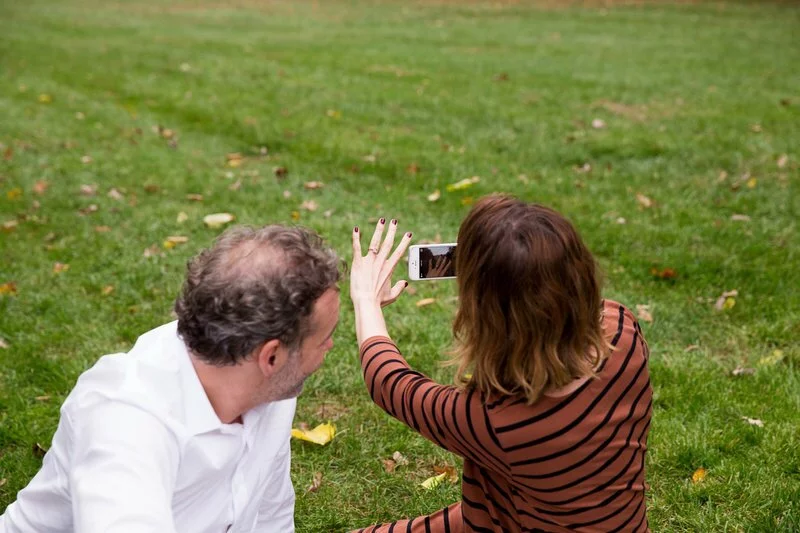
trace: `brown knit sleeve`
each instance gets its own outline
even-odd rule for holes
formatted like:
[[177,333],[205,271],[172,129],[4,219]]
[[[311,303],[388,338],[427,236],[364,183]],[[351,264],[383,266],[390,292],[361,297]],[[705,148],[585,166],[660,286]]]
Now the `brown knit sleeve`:
[[487,410],[478,393],[469,390],[463,391],[451,386],[444,386],[436,383],[422,374],[410,368],[391,339],[384,337],[371,337],[361,345],[361,362],[365,383],[374,402],[388,413],[441,447],[466,458],[491,467],[496,471],[507,472],[508,468],[504,453],[490,423]]

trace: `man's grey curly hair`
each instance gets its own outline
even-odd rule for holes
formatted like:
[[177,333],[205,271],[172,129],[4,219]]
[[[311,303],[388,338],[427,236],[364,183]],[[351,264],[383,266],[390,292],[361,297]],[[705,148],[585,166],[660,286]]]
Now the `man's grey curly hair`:
[[310,316],[315,302],[327,289],[335,287],[340,278],[339,259],[317,234],[305,228],[271,225],[260,228],[240,226],[229,229],[218,238],[212,247],[201,252],[187,263],[187,276],[181,293],[174,304],[178,319],[178,332],[190,350],[204,362],[218,366],[234,365],[249,355],[261,344],[276,338],[295,351],[310,330]]

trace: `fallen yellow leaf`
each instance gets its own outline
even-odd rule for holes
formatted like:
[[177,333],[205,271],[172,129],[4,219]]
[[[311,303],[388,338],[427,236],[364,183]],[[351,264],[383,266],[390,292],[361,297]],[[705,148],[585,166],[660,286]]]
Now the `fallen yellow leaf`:
[[636,193],[636,198],[640,205],[644,208],[651,208],[653,205],[653,201],[648,197],[640,193]]
[[22,195],[23,192],[21,188],[17,187],[10,189],[7,193],[7,198],[10,200],[14,200],[18,198]]
[[176,218],[176,223],[181,224],[187,220],[189,219],[188,215],[184,212],[179,212]]
[[430,202],[434,202],[439,200],[441,196],[441,193],[439,189],[436,189],[435,191],[427,196],[427,200]]
[[340,119],[342,115],[340,111],[332,109],[328,109],[326,113],[328,117],[335,119]]
[[203,219],[204,224],[208,227],[213,229],[221,227],[235,220],[235,216],[229,213],[216,213],[212,214],[206,215]]
[[52,96],[48,94],[44,93],[38,96],[38,99],[39,103],[48,104],[52,102]]
[[636,305],[636,314],[639,320],[646,322],[651,323],[653,322],[653,318],[651,312],[650,314],[649,305]]
[[701,482],[705,480],[707,473],[706,469],[700,466],[693,474],[691,478],[692,483],[696,484]]
[[[774,349],[772,354],[761,358],[758,364],[762,366],[773,366],[782,361],[785,355],[783,351],[779,349]],[[0,289],[2,289],[1,285]]]
[[298,221],[300,218],[300,212],[298,211],[292,211],[291,214],[291,219],[294,221]]
[[163,243],[163,247],[166,249],[171,249],[180,244],[183,244],[189,241],[188,237],[184,236],[172,235],[174,236],[168,236]]
[[65,264],[60,262],[56,262],[53,267],[53,273],[58,274],[59,274],[66,271],[70,268],[69,264]]
[[321,445],[324,445],[328,443],[335,437],[336,429],[334,425],[329,422],[321,424],[310,430],[294,428],[291,431],[291,436],[297,439],[306,441]]
[[318,208],[318,203],[313,200],[305,200],[307,201],[303,201],[301,205],[301,209],[305,209],[312,212],[317,210]]
[[114,292],[115,288],[113,285],[106,285],[101,291],[102,294],[107,296]]
[[727,291],[723,292],[719,298],[716,301],[714,306],[717,311],[721,311],[730,309],[734,307],[736,303],[735,298],[738,294],[738,291],[734,289],[735,290]]
[[320,189],[324,187],[324,183],[319,181],[311,181],[304,184],[304,188],[310,190]]
[[428,490],[432,490],[438,486],[444,481],[447,476],[447,471],[442,473],[431,477],[422,482],[421,485],[424,489]]
[[430,305],[436,302],[436,298],[424,298],[415,303],[417,307],[422,307]]
[[17,287],[15,282],[7,282],[0,285],[0,295],[4,295],[6,294],[13,295],[17,295]]
[[747,180],[746,185],[749,189],[752,189],[756,187],[757,183],[757,179],[755,178],[751,178]]
[[447,185],[446,190],[450,192],[467,189],[476,183],[480,182],[480,177],[476,176],[471,177],[463,179],[455,183]]
[[2,229],[7,232],[10,232],[14,230],[18,225],[18,221],[14,219],[10,220],[9,220],[2,223]]
[[313,477],[311,485],[308,487],[307,492],[317,492],[321,485],[323,475],[322,472],[316,472]]

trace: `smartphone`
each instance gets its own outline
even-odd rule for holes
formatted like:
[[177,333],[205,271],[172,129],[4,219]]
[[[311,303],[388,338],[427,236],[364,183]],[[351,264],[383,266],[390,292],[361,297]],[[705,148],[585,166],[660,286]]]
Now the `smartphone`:
[[412,245],[409,249],[409,255],[408,262],[410,279],[415,281],[420,280],[443,279],[453,279],[456,277],[455,264],[456,243],[448,243],[446,244]]

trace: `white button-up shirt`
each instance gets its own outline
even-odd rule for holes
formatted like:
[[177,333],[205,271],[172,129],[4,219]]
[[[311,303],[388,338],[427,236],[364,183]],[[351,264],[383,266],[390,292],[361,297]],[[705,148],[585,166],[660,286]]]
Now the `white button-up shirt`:
[[293,531],[294,493],[290,478],[290,431],[296,403],[294,399],[261,405],[244,414],[242,424],[224,424],[217,417],[196,374],[185,345],[177,335],[175,321],[143,334],[130,352],[105,356],[83,374],[61,408],[61,420],[40,471],[0,518],[0,533],[284,533]]

